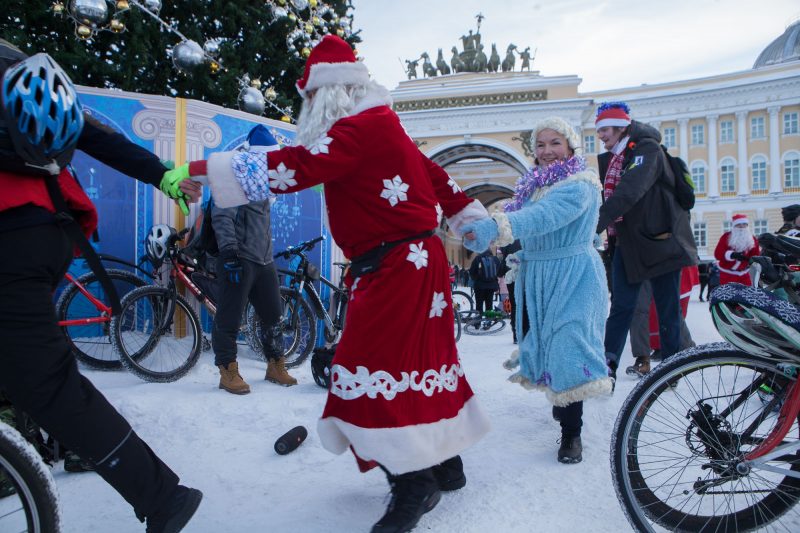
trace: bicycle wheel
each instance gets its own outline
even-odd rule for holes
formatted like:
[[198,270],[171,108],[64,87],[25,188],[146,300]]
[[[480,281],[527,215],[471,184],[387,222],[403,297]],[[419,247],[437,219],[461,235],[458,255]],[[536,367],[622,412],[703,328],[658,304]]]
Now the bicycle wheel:
[[462,327],[461,315],[457,312],[454,312],[454,334],[455,342],[459,341],[461,337]]
[[457,290],[452,292],[452,296],[453,308],[455,312],[459,312],[474,311],[474,302],[471,296],[467,293],[463,291]]
[[[656,525],[674,531],[746,531],[771,525],[774,530],[795,530],[800,521],[800,509],[794,507],[800,497],[800,478],[787,475],[800,473],[800,452],[788,452],[761,466],[744,462],[744,456],[766,440],[779,420],[774,408],[796,380],[796,365],[784,365],[776,361],[760,359],[736,350],[726,342],[692,348],[670,358],[644,377],[626,400],[617,419],[611,444],[613,481],[630,524],[638,531],[656,531]],[[783,443],[796,443],[800,437],[795,419]],[[757,393],[765,384],[776,396],[766,405]],[[774,521],[788,513],[780,525]],[[793,367],[795,377],[786,377]]]
[[469,318],[465,319],[462,314],[463,326],[463,331],[470,335],[484,336],[485,335],[493,335],[502,331],[506,326],[506,321],[501,318],[482,318],[477,313],[473,313]]
[[[295,291],[287,287],[280,287],[280,291],[282,306],[283,339],[285,363],[286,368],[293,368],[303,363],[314,349],[316,342],[317,331],[316,326],[316,318],[309,304]],[[254,339],[261,339],[262,322],[253,311],[248,318],[249,328]],[[254,350],[261,358],[265,358],[263,350],[260,346]]]
[[49,469],[41,460],[35,449],[16,431],[8,425],[0,423],[0,497],[0,531],[47,533],[60,530],[60,517],[57,505],[58,498],[56,486]]
[[182,295],[174,295],[168,288],[149,286],[133,290],[122,300],[122,312],[111,320],[111,339],[123,365],[135,375],[146,381],[157,382],[172,382],[184,376],[197,362],[202,348],[202,334],[199,317]]
[[[78,285],[69,282],[56,303],[56,317],[77,359],[89,368],[110,370],[121,368],[118,354],[113,350],[109,336],[110,316],[102,313],[79,289]],[[132,290],[147,285],[146,281],[127,271],[118,269],[106,269],[121,299]],[[107,305],[111,304],[95,273],[88,272],[75,280],[92,295]],[[75,325],[64,325],[64,321],[104,319],[98,323],[86,323]]]

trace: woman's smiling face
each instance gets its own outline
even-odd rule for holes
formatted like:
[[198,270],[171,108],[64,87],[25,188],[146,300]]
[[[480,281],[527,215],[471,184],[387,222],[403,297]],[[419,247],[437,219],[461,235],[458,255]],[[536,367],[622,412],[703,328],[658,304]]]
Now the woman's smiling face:
[[558,160],[565,160],[573,155],[573,151],[569,146],[566,137],[552,129],[544,128],[537,134],[535,146],[535,155],[541,165],[547,166]]

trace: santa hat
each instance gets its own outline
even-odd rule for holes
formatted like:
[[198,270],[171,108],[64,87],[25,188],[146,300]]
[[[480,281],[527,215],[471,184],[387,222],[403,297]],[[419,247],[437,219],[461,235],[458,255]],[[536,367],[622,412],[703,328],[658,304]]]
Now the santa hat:
[[259,124],[251,129],[243,146],[244,150],[259,152],[268,152],[278,150],[280,147],[278,142],[269,130],[263,125]]
[[348,43],[337,36],[328,34],[324,37],[321,42],[314,47],[307,59],[303,75],[296,85],[299,93],[305,98],[307,92],[324,86],[337,85],[366,85],[369,81],[369,73],[367,67],[361,62],[357,61],[354,51]]
[[597,129],[608,126],[626,127],[631,124],[631,119],[629,115],[630,109],[626,103],[622,102],[605,102],[600,105],[597,111],[595,125]]
[[749,224],[749,220],[747,216],[743,214],[735,214],[732,218],[732,226],[735,226],[741,224]]
[[545,129],[550,129],[564,136],[568,143],[569,147],[573,150],[576,155],[580,155],[582,151],[580,138],[571,125],[561,118],[556,116],[546,118],[536,123],[533,129],[531,140],[532,148],[535,148],[536,140],[538,133]]

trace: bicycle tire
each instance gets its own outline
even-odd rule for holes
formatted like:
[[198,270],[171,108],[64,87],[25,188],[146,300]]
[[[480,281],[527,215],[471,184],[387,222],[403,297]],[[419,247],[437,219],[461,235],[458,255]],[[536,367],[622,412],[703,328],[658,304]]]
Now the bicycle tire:
[[506,321],[501,318],[485,318],[479,319],[475,318],[465,319],[462,314],[463,326],[463,331],[469,335],[480,336],[493,335],[499,333],[505,329],[506,325]]
[[[113,370],[122,368],[118,355],[112,346],[109,334],[110,328],[110,318],[107,323],[73,326],[60,326],[65,335],[75,357],[87,367],[100,370]],[[56,317],[59,322],[74,319],[99,317],[99,311],[83,294],[74,283],[68,283],[56,303]],[[119,269],[106,269],[121,298],[133,289],[147,285],[146,281],[128,271]],[[105,303],[110,304],[104,297],[104,293],[94,272],[88,272],[77,278],[77,282]]]
[[[293,368],[302,364],[312,352],[316,344],[317,330],[317,324],[316,317],[307,301],[295,290],[285,287],[280,287],[282,310],[282,319],[284,326],[284,332],[283,336],[285,364],[286,368]],[[261,339],[261,323],[256,314],[252,313],[248,320],[251,337]],[[299,309],[298,320],[293,328],[292,324],[293,320],[292,314],[295,308]],[[264,360],[266,359],[262,349],[254,351]]]
[[454,312],[459,313],[463,312],[474,311],[474,299],[467,293],[460,290],[454,290],[451,294]]
[[[121,313],[113,318],[111,324],[111,338],[124,367],[138,377],[146,381],[163,383],[176,381],[185,375],[196,363],[202,351],[202,332],[199,317],[184,297],[165,288],[152,285],[133,290],[122,300]],[[165,315],[171,303],[175,303],[169,317]]]
[[454,337],[456,344],[460,340],[462,332],[462,322],[460,313],[454,311]]
[[[770,380],[773,386],[781,380],[788,380],[777,366],[777,362],[751,356],[726,343],[715,343],[686,350],[668,359],[643,378],[627,398],[616,421],[611,443],[612,478],[619,500],[630,523],[636,531],[654,531],[654,525],[677,531],[745,531],[765,527],[791,510],[800,499],[800,479],[756,468],[747,474],[734,476],[735,470],[728,470],[730,478],[716,471],[725,466],[724,457],[739,457],[766,437],[774,426],[777,414],[759,399],[752,385],[758,379]],[[785,455],[774,460],[800,473],[800,453],[795,453],[789,461]],[[739,424],[748,425],[757,422],[753,434],[735,433]],[[783,440],[800,438],[800,430],[796,429]],[[767,490],[752,486],[762,482],[775,486]],[[702,422],[717,425],[717,430],[700,428]],[[720,415],[736,405],[743,393],[745,398],[726,416]],[[718,400],[731,396],[736,399],[729,404]],[[754,418],[746,413],[749,406],[758,414]],[[711,379],[711,387],[705,382],[706,369]],[[716,496],[728,491],[728,501]],[[692,411],[693,400],[697,400],[698,411]],[[707,485],[713,492],[699,494]],[[672,440],[666,438],[667,432],[674,432]],[[654,430],[660,426],[666,428],[660,433]],[[654,486],[661,480],[665,480],[664,485]],[[744,508],[736,507],[739,502],[744,502]],[[697,501],[689,502],[689,497],[697,497]],[[721,429],[729,426],[730,430],[723,433]],[[762,432],[762,424],[769,426]]]
[[33,533],[47,533],[60,531],[60,515],[58,507],[57,488],[49,469],[43,462],[34,448],[15,430],[4,423],[0,423],[0,478],[4,477],[11,482],[15,493],[0,499],[0,531],[23,531]]

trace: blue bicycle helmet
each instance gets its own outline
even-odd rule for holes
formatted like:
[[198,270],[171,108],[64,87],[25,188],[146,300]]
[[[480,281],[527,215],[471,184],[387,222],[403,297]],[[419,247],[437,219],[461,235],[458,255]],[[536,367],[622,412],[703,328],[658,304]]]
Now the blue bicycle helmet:
[[83,112],[72,82],[60,66],[47,54],[39,53],[9,67],[3,75],[0,101],[8,132],[16,151],[29,165],[46,168],[54,162],[62,169],[71,159],[84,124]]

